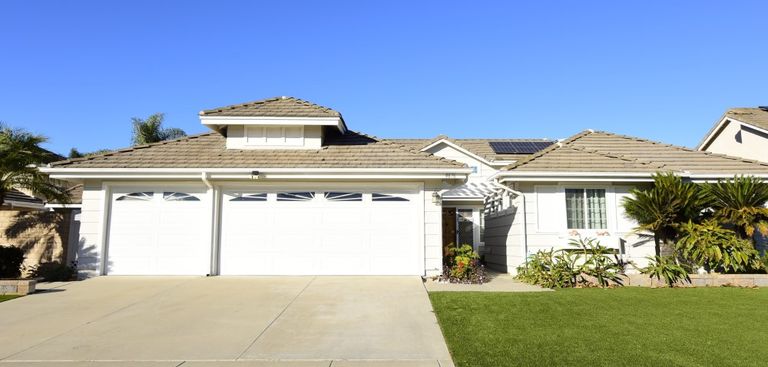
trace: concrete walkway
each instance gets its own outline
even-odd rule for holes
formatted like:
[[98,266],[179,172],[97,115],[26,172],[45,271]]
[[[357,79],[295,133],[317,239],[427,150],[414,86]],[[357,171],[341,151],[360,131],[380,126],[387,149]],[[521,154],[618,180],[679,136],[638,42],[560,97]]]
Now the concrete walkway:
[[420,278],[415,277],[101,277],[87,281],[57,284],[40,293],[0,303],[0,367],[17,366],[215,366],[224,365],[243,366],[453,366],[448,351]]

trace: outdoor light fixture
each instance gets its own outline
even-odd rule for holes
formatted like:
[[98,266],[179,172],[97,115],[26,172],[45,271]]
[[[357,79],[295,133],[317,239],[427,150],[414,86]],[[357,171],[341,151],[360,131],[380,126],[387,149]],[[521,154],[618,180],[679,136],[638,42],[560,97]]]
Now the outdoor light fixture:
[[441,197],[439,193],[437,192],[433,192],[432,197],[432,203],[437,205],[440,204],[441,204]]
[[258,179],[260,174],[260,172],[255,170],[251,172],[251,179]]

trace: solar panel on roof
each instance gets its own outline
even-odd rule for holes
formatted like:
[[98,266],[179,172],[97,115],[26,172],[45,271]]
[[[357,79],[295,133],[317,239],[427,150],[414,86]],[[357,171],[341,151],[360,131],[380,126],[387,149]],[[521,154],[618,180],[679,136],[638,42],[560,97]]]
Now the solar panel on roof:
[[537,141],[535,142],[491,142],[489,143],[494,152],[498,154],[532,154],[544,149],[554,143],[546,141]]

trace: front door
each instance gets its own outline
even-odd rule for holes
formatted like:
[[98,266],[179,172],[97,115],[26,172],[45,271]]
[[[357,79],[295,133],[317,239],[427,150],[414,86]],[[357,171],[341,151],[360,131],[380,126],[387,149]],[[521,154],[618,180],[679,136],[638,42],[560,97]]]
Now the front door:
[[455,247],[456,243],[456,236],[457,232],[456,221],[456,208],[445,208],[445,206],[442,210],[442,228],[443,246],[444,248],[450,245]]

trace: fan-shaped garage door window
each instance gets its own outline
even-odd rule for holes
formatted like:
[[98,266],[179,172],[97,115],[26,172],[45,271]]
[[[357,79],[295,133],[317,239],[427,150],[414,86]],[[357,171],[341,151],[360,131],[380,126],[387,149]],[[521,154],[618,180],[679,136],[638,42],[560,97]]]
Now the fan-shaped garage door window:
[[312,200],[315,196],[314,192],[285,192],[277,194],[277,201],[308,201]]
[[377,193],[373,193],[372,196],[372,201],[378,201],[382,202],[385,201],[389,202],[404,201],[409,201],[407,198],[399,196],[386,194]]
[[349,202],[362,201],[362,193],[338,192],[325,192],[324,196],[328,201],[341,202]]
[[244,193],[240,194],[233,194],[235,197],[229,200],[234,202],[255,201],[267,201],[267,194],[265,193]]
[[121,196],[116,199],[116,201],[148,201],[152,200],[154,192],[135,192],[133,193],[129,193]]
[[186,193],[180,192],[164,192],[163,199],[166,201],[200,201],[200,199],[192,195]]

